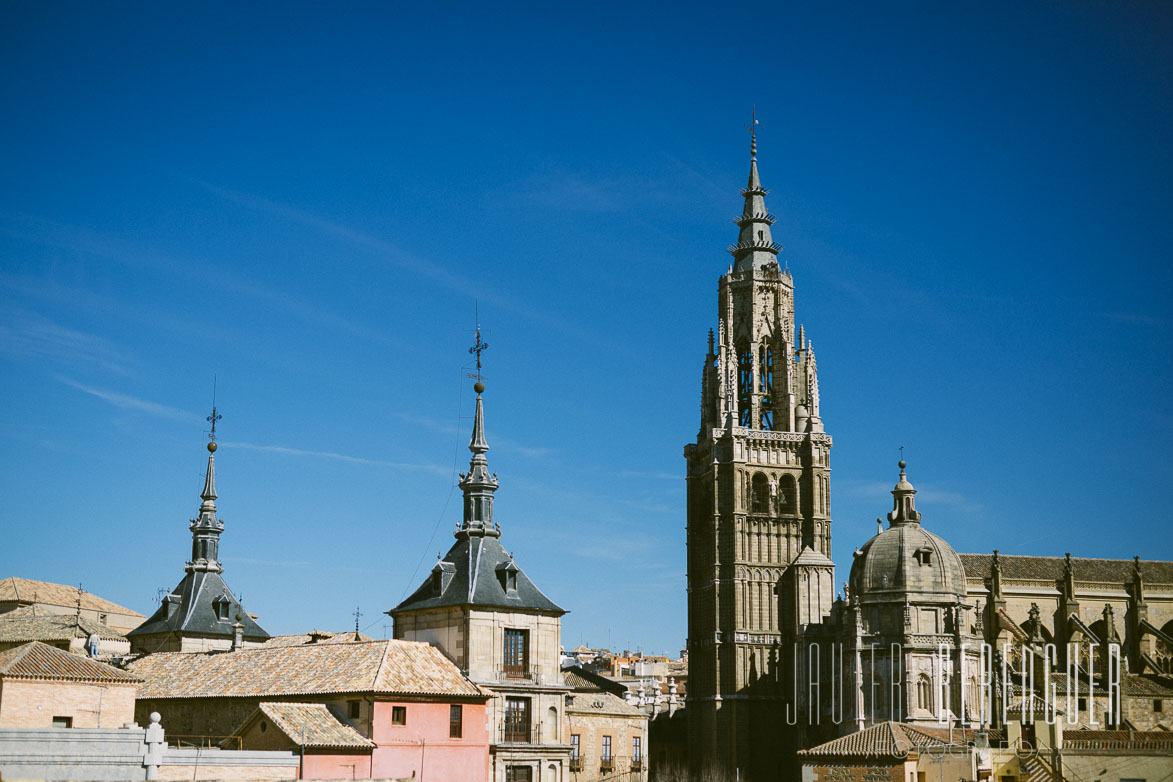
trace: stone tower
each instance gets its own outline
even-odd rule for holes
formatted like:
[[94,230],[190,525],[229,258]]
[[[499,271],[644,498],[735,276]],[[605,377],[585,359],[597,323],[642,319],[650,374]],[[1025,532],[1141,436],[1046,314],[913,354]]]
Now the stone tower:
[[485,386],[477,381],[475,417],[469,447],[472,454],[468,473],[460,475],[464,502],[462,523],[455,532],[456,543],[434,565],[431,574],[413,594],[387,613],[394,618],[394,638],[427,642],[437,646],[472,680],[494,694],[488,705],[490,740],[490,781],[568,779],[571,748],[563,729],[567,692],[560,670],[560,618],[566,612],[543,594],[524,572],[501,543],[501,528],[494,515],[494,502],[499,480],[488,468],[482,394]]
[[829,456],[832,440],[823,430],[814,349],[794,319],[794,286],[791,274],[777,263],[781,248],[770,236],[775,217],[768,212],[756,162],[756,134],[751,143],[751,164],[742,214],[733,220],[739,227],[738,241],[728,249],[734,260],[719,281],[717,331],[710,330],[703,367],[700,427],[695,443],[684,448],[687,465],[688,637],[690,675],[687,706],[693,765],[740,771],[741,778],[767,779],[777,775],[787,750],[779,745],[779,732],[786,722],[782,682],[790,683],[788,652],[807,626],[821,622],[832,608],[834,572],[830,557]]
[[172,592],[163,597],[160,607],[144,623],[127,634],[133,653],[149,653],[173,651],[191,652],[232,649],[263,644],[270,636],[242,606],[223,579],[223,566],[219,558],[219,542],[225,525],[217,516],[215,478],[215,453],[218,444],[213,440],[207,444],[208,458],[198,517],[189,521],[189,528],[192,534],[191,557],[185,568],[185,575]]

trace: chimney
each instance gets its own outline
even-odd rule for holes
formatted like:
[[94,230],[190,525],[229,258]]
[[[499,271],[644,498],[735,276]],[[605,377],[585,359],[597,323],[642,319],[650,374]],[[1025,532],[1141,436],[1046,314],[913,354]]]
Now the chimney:
[[233,638],[231,650],[237,651],[243,648],[243,625],[242,623],[243,615],[238,612],[235,617],[236,621],[233,626]]

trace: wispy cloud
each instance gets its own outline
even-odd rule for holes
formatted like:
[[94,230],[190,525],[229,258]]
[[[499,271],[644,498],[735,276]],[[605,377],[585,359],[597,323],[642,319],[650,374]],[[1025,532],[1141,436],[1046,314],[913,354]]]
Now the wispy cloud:
[[618,473],[621,476],[625,477],[648,478],[671,481],[684,481],[683,475],[659,471],[648,471],[626,470]]
[[[936,488],[931,485],[917,484],[917,502],[921,503],[945,505],[968,511],[976,511],[982,509],[980,504],[961,492]],[[840,482],[833,490],[849,496],[872,499],[889,498],[894,485],[879,481],[854,483]]]
[[187,411],[117,392],[109,391],[92,387],[63,376],[57,376],[58,380],[66,385],[102,400],[118,408],[139,412],[157,417],[183,421],[194,421],[200,418],[196,415]]
[[397,469],[416,470],[430,472],[442,475],[451,475],[453,468],[424,463],[412,463],[373,459],[332,452],[301,449],[275,445],[267,445],[233,441],[221,441],[222,446],[259,451],[290,456],[322,458],[346,463],[386,467]]
[[0,353],[16,358],[48,359],[58,362],[72,365],[83,364],[96,365],[104,369],[122,374],[129,374],[128,365],[130,361],[127,355],[107,340],[96,335],[69,328],[42,316],[30,313],[6,312],[5,322],[0,324]]
[[1141,313],[1117,312],[1115,313],[1106,313],[1105,317],[1110,320],[1126,324],[1152,326],[1162,326],[1167,324],[1168,320],[1162,317]]
[[246,557],[225,557],[224,561],[228,563],[238,563],[274,567],[305,568],[318,566],[310,562],[294,561],[271,560]]
[[612,349],[626,349],[602,338],[595,332],[577,326],[553,315],[549,309],[535,309],[497,291],[481,280],[476,281],[453,271],[448,267],[420,256],[388,241],[326,218],[257,196],[237,192],[205,182],[196,182],[199,186],[226,200],[310,227],[353,245],[373,252],[383,261],[411,273],[422,276],[459,293],[514,313],[531,321],[553,327],[584,342]]
[[[554,453],[554,449],[542,446],[525,445],[499,435],[494,435],[490,433],[487,438],[491,446],[497,448],[502,452],[516,453],[529,458],[545,458]],[[396,415],[403,420],[443,434],[470,436],[472,426],[470,418],[467,424],[467,428],[463,431],[455,425],[434,419],[401,412]]]

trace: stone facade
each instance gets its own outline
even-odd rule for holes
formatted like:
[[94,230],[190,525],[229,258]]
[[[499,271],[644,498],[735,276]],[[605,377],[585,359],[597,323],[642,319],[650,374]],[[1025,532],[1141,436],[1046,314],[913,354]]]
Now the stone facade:
[[783,645],[795,641],[805,624],[819,621],[830,609],[833,596],[829,486],[831,437],[823,431],[814,348],[794,318],[794,281],[788,269],[780,268],[770,230],[775,218],[767,212],[757,166],[755,141],[743,211],[738,219],[739,239],[729,250],[735,259],[718,284],[718,330],[711,332],[702,371],[701,422],[696,442],[685,447],[687,490],[689,717],[690,746],[695,764],[775,775],[783,752],[774,727],[783,721],[784,701],[780,689],[768,683],[777,677]]
[[646,778],[648,769],[648,716],[613,694],[599,690],[577,692],[568,697],[565,716],[567,741],[572,745],[569,781],[574,782],[599,782],[617,777],[633,782]]
[[54,727],[54,720],[68,718],[70,727],[78,728],[121,727],[134,719],[136,683],[121,684],[80,682],[3,680],[0,684],[0,727],[49,728]]

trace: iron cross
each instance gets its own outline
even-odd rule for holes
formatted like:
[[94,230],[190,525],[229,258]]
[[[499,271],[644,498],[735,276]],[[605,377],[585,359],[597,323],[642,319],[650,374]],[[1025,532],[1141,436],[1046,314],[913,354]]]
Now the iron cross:
[[212,413],[205,420],[211,424],[211,431],[208,436],[210,440],[215,441],[215,428],[217,421],[222,420],[222,415],[217,413],[216,400],[216,379],[214,375],[214,387]]
[[469,353],[476,355],[476,373],[467,375],[471,378],[477,380],[483,380],[484,378],[481,374],[482,365],[481,360],[482,353],[489,348],[488,343],[483,341],[479,324],[479,305],[478,303],[477,310],[475,337],[475,344],[469,348]]

